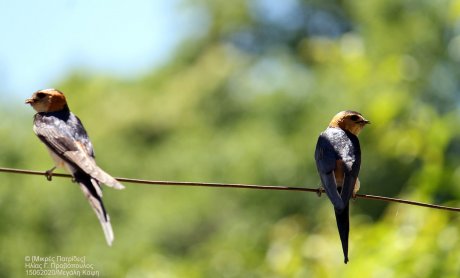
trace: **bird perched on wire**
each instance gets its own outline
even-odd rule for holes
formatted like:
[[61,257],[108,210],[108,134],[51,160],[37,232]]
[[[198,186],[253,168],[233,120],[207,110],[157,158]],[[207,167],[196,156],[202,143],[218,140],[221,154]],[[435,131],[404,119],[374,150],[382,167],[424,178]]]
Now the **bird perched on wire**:
[[353,111],[342,111],[335,115],[329,124],[328,128],[320,134],[316,145],[315,156],[316,164],[323,188],[332,203],[334,207],[336,219],[344,255],[344,264],[348,262],[349,210],[349,200],[359,190],[360,184],[358,177],[361,161],[361,155],[360,144],[357,136],[366,124],[371,124],[360,113]]
[[35,92],[31,98],[26,99],[25,103],[31,105],[37,112],[34,117],[34,124],[33,129],[35,133],[46,146],[55,163],[55,167],[46,171],[48,180],[51,180],[53,170],[57,167],[63,168],[71,174],[80,187],[97,216],[102,226],[107,243],[110,247],[115,237],[114,236],[109,216],[106,211],[102,201],[102,192],[100,184],[105,184],[116,189],[123,189],[124,186],[96,165],[94,153],[92,144],[89,139],[86,131],[78,117],[70,111],[63,93],[55,89],[46,89]]

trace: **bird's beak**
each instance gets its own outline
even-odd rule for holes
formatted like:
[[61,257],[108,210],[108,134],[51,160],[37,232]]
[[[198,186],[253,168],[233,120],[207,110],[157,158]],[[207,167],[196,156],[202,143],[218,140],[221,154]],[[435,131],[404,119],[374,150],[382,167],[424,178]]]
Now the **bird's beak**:
[[31,98],[29,98],[25,100],[25,104],[30,104],[35,102],[35,99]]
[[365,120],[364,118],[363,123],[366,124],[370,124],[372,123],[368,120]]

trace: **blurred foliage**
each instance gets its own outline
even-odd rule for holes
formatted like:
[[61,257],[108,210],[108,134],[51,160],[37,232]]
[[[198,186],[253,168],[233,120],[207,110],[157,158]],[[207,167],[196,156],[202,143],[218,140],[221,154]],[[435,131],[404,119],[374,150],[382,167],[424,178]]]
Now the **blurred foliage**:
[[[358,110],[373,123],[360,134],[363,157],[360,177],[362,193],[399,197],[460,207],[460,142],[459,121],[460,4],[458,0],[297,1],[189,0],[180,8],[193,10],[197,14],[196,33],[185,40],[170,62],[146,75],[129,81],[77,72],[55,86],[66,93],[71,108],[84,122],[95,147],[98,164],[114,176],[164,180],[246,183],[317,187],[320,183],[312,157],[317,137],[337,111],[348,109]],[[106,246],[100,226],[78,188],[68,180],[56,178],[50,183],[42,177],[0,174],[0,277],[24,277],[24,256],[84,256],[106,277],[460,277],[460,235],[459,216],[449,212],[359,199],[352,203],[350,264],[342,264],[342,253],[331,206],[325,197],[317,198],[314,194],[202,188],[178,188],[128,184],[125,191],[104,190],[104,199],[112,220],[116,238],[113,248]],[[48,170],[52,163],[44,147],[31,132],[32,110],[18,101],[11,106],[2,105],[0,131],[3,147],[0,151],[0,166]]]

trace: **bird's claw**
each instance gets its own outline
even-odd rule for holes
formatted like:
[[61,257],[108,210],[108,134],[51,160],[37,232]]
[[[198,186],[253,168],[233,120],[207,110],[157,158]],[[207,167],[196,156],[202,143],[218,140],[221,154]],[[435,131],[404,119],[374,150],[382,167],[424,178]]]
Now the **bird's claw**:
[[317,196],[320,197],[321,197],[323,189],[323,187],[322,186],[318,187],[318,188],[316,192]]
[[52,171],[49,170],[45,172],[46,179],[49,181],[52,181]]
[[357,198],[357,193],[353,192],[352,195],[352,199],[354,202]]
[[53,171],[57,168],[55,167],[54,167],[46,171],[45,172],[45,176],[48,181],[52,181],[52,177]]

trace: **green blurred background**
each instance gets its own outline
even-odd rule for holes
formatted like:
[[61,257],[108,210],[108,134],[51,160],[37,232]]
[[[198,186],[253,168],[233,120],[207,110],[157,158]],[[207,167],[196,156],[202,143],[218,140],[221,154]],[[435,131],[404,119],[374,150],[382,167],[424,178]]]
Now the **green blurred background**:
[[[460,1],[451,0],[301,1],[183,0],[176,9],[198,13],[196,32],[185,35],[164,64],[129,78],[90,70],[76,70],[56,82],[47,84],[65,92],[71,109],[83,121],[95,147],[98,164],[113,176],[162,180],[220,182],[319,187],[313,156],[317,137],[337,111],[350,109],[359,111],[373,123],[360,134],[363,156],[360,176],[362,193],[402,198],[460,207],[460,105]],[[106,277],[460,277],[460,214],[412,206],[357,199],[351,207],[350,263],[345,266],[331,205],[326,197],[303,193],[214,188],[171,187],[127,184],[124,191],[104,189],[104,201],[111,217],[116,239],[112,248],[107,247],[99,223],[77,186],[66,179],[56,178],[50,183],[43,177],[0,173],[0,277],[24,277],[24,256],[84,256]],[[0,108],[1,167],[47,170],[53,164],[45,148],[32,132],[32,108],[23,106],[23,98],[3,93]]]

